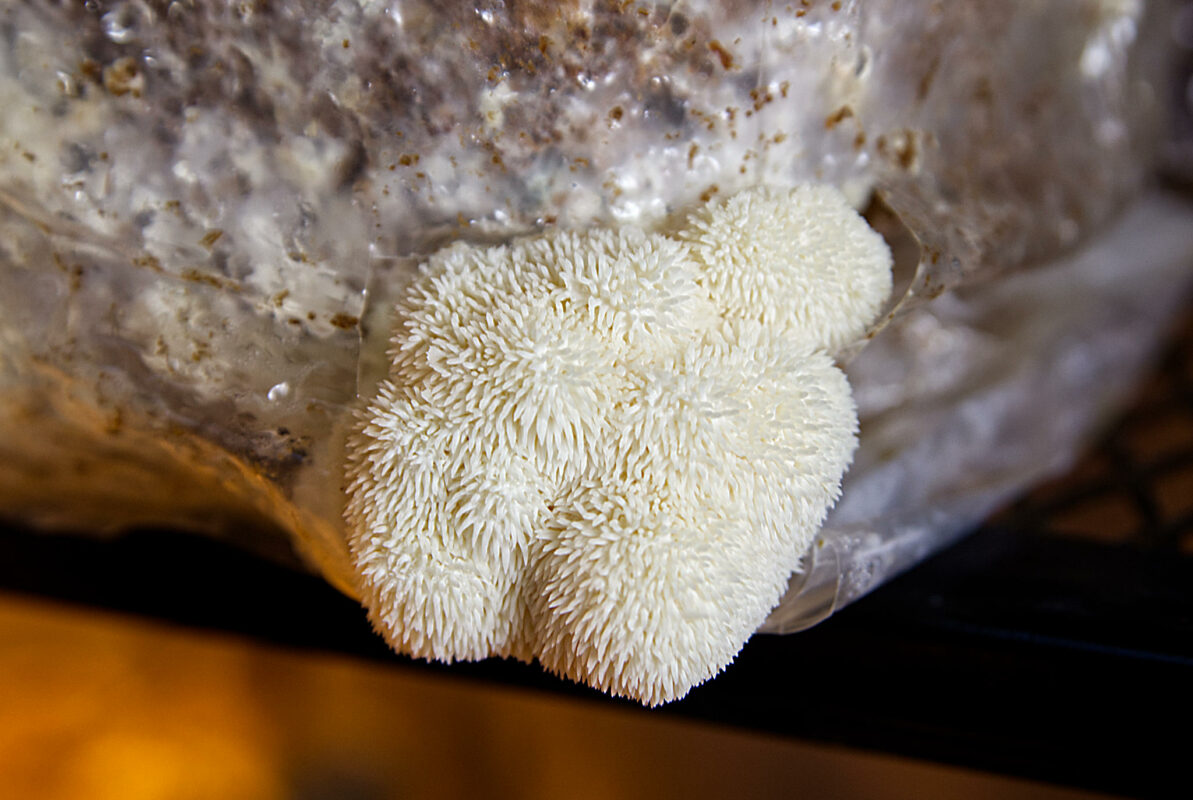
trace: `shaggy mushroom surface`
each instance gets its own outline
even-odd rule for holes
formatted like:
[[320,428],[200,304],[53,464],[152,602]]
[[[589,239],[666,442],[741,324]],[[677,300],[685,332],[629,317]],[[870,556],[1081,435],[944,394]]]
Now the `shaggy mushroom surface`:
[[775,604],[835,499],[856,444],[857,421],[848,383],[831,355],[861,335],[891,290],[890,250],[837,190],[826,186],[803,186],[793,190],[753,189],[698,209],[671,235],[632,228],[552,231],[491,248],[456,243],[431,257],[399,303],[389,376],[361,412],[349,449],[347,514],[360,589],[373,623],[396,649],[420,657],[450,661],[499,655],[538,660],[553,672],[650,705],[676,699],[727,665]]

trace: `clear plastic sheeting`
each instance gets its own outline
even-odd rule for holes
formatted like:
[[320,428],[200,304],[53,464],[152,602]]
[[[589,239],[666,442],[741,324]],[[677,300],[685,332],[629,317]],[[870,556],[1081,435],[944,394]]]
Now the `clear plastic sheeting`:
[[1193,201],[1157,192],[1146,197],[1112,228],[1080,253],[1040,269],[1019,273],[994,283],[951,293],[897,320],[847,367],[861,419],[860,445],[839,502],[826,521],[805,573],[794,576],[787,593],[762,630],[782,633],[806,628],[972,529],[989,513],[1041,478],[1066,468],[1130,392],[1174,314],[1193,297]]
[[[1066,459],[1139,365],[1173,293],[1153,290],[1180,250],[1170,228],[1179,212],[1158,200],[1078,261],[940,296],[945,290],[1049,260],[1089,240],[1137,196],[1151,169],[1166,98],[1164,5],[1136,2],[849,2],[433,3],[418,0],[205,4],[130,1],[6,4],[0,11],[0,437],[0,513],[38,525],[105,531],[164,524],[217,533],[283,559],[289,544],[346,592],[355,584],[342,535],[342,436],[353,409],[383,371],[390,303],[423,256],[454,240],[497,241],[552,226],[667,225],[700,202],[758,184],[833,183],[862,206],[876,195],[889,211],[882,226],[900,256],[890,311],[853,349],[850,369],[865,422],[857,465],[810,565],[772,621],[790,629],[860,594],[949,540],[1000,497]],[[1110,247],[1134,230],[1150,230],[1172,249],[1115,260]],[[1129,324],[1117,301],[1123,298],[1158,309]]]

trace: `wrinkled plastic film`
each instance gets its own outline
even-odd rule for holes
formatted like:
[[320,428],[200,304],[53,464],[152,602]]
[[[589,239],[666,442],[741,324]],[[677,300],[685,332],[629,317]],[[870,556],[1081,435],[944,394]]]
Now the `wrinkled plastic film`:
[[[423,257],[453,240],[496,241],[551,226],[666,225],[701,201],[760,183],[833,182],[862,206],[875,194],[889,210],[889,237],[900,241],[893,312],[909,311],[953,288],[1056,256],[1088,240],[1136,196],[1152,164],[1163,104],[1164,9],[1160,4],[1088,2],[846,3],[782,10],[769,3],[658,3],[633,13],[589,5],[434,4],[411,2],[208,6],[116,2],[101,7],[24,5],[0,10],[0,230],[0,503],[6,515],[49,526],[112,530],[158,524],[195,527],[283,558],[287,539],[342,589],[352,585],[342,523],[342,438],[357,402],[383,372],[392,301]],[[925,459],[903,477],[903,494],[889,495],[889,470],[940,421],[960,454],[985,413],[958,404],[991,380],[1005,397],[1034,390],[1012,363],[1052,342],[1035,328],[980,340],[1010,362],[975,372],[986,350],[948,349],[954,393],[914,395],[926,320],[936,319],[945,340],[965,340],[967,318],[912,312],[846,355],[863,417],[862,450],[810,570],[776,615],[814,616],[858,595],[941,545],[1012,484],[974,500],[969,487],[992,464],[1025,480],[1047,468],[1029,447],[959,457],[947,473]],[[1141,354],[1156,332],[1138,326],[1122,330]],[[1026,295],[1014,314],[1026,320],[1047,310]],[[1002,431],[1013,438],[1039,431],[1008,417]],[[945,296],[927,306],[942,314],[964,300]],[[986,288],[974,287],[968,308],[977,315]],[[1083,430],[1097,416],[1092,411],[1071,416]]]
[[1193,296],[1193,201],[1169,194],[1151,193],[1087,249],[1048,266],[947,295],[898,319],[848,366],[861,420],[860,445],[837,506],[830,512],[805,574],[794,576],[788,593],[763,630],[788,633],[811,625],[954,540],[1033,483],[1066,468],[1129,395],[1176,312]]

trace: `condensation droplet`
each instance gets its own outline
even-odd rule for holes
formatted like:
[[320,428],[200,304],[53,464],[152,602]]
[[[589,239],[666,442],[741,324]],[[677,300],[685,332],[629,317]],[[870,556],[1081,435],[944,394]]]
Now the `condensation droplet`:
[[105,34],[111,41],[122,44],[130,41],[133,36],[133,28],[124,20],[125,14],[121,11],[112,11],[102,17],[101,22]]
[[57,87],[62,94],[69,97],[76,97],[79,93],[78,86],[74,76],[64,71],[56,71],[56,78]]

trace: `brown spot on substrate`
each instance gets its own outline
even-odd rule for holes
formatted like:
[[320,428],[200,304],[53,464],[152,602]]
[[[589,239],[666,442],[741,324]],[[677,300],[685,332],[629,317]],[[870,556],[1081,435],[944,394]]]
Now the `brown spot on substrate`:
[[338,312],[329,319],[330,324],[335,327],[344,330],[350,330],[356,328],[359,323],[359,318],[355,316],[342,312]]

